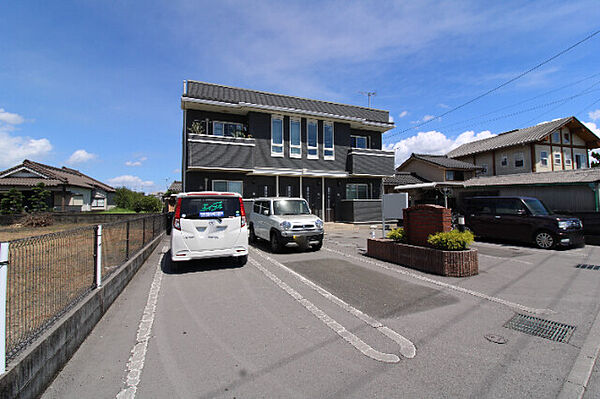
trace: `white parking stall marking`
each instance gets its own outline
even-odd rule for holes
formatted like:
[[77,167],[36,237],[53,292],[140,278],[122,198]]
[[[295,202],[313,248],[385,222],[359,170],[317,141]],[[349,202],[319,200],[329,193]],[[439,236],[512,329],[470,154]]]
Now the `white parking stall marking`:
[[136,342],[131,351],[131,355],[127,364],[126,388],[122,389],[116,396],[117,399],[134,399],[144,366],[145,358],[155,316],[157,302],[163,274],[160,266],[164,255],[164,251],[160,258],[159,258],[145,308],[140,322],[138,328]]
[[423,281],[445,288],[480,298],[491,302],[500,304],[508,307],[514,309],[532,314],[551,314],[556,312],[550,309],[538,309],[529,307],[485,294],[480,292],[471,290],[461,287],[442,282],[437,280],[404,270],[397,267],[392,267],[379,262],[374,261],[347,254],[330,248],[323,247],[323,249],[333,253],[363,262],[413,278]]
[[[344,301],[303,276],[290,269],[274,259],[253,249],[253,253],[256,253],[267,260],[283,269],[320,294],[327,299],[339,306],[343,309],[375,329],[399,345],[401,355],[406,358],[414,358],[416,355],[416,348],[412,342],[397,332],[384,325],[380,322],[348,304]],[[256,261],[252,260],[252,264],[259,268],[264,273],[263,269]],[[362,351],[359,347],[356,348],[368,356],[373,357]],[[378,352],[371,348],[369,351],[375,351],[372,353]],[[297,297],[288,291],[298,301]],[[290,289],[300,296],[297,292],[290,288]],[[363,344],[370,348],[369,345]],[[342,335],[345,340],[346,338]]]

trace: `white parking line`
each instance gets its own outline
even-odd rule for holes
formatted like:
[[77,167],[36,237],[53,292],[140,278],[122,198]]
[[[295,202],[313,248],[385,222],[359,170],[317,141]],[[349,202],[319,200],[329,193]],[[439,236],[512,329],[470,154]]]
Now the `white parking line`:
[[126,387],[119,392],[116,397],[118,399],[134,399],[136,393],[138,384],[139,384],[144,365],[148,342],[150,337],[155,315],[157,302],[163,274],[160,266],[164,255],[164,251],[158,261],[156,269],[148,297],[147,303],[138,327],[136,342],[131,351],[131,355],[127,364],[128,373],[126,379]]
[[519,259],[509,258],[503,258],[501,257],[484,254],[478,252],[478,256],[481,256],[496,259],[510,262],[514,262],[526,264],[530,265],[534,264],[532,262],[524,261]]
[[382,263],[347,254],[330,248],[323,247],[324,250],[366,263],[416,279],[440,286],[441,287],[449,289],[500,304],[505,306],[532,314],[550,314],[555,312],[549,309],[538,309],[529,307],[482,293],[446,283],[427,277],[401,269],[397,267],[391,267]]
[[[299,293],[293,289],[261,265],[255,259],[250,259],[250,263],[256,267],[308,310],[316,316],[341,337],[365,355],[375,360],[388,363],[396,363],[400,360],[398,356],[394,354],[380,352],[374,349],[349,331],[306,299]],[[253,251],[278,266],[289,272],[293,275],[328,299],[394,341],[400,346],[400,354],[407,358],[413,358],[416,354],[416,348],[410,341],[393,330],[367,315],[356,309],[322,288],[273,259],[257,252]]]

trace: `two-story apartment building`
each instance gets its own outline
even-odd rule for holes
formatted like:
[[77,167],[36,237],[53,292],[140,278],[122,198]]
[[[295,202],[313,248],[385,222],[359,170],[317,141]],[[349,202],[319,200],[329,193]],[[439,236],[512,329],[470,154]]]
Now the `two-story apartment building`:
[[394,174],[394,152],[382,150],[382,133],[394,127],[387,111],[336,103],[194,81],[185,81],[181,104],[183,111],[183,140],[182,171],[183,191],[215,190],[240,192],[247,199],[263,196],[305,197],[314,212],[328,220],[357,222],[379,220],[382,178]]
[[470,163],[482,167],[481,176],[490,176],[534,172],[544,172],[588,168],[588,150],[600,147],[599,138],[576,118],[572,116],[526,128],[505,132],[493,137],[468,143],[456,148],[448,153],[448,157]]

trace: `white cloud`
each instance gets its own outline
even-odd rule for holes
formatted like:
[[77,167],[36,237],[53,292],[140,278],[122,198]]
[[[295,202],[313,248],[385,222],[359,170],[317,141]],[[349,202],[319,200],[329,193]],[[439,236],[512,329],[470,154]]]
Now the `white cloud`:
[[597,110],[589,112],[588,114],[589,118],[595,121],[599,119],[600,119],[600,109],[597,109]]
[[395,162],[397,167],[414,153],[441,155],[445,154],[451,150],[463,144],[473,141],[495,136],[495,135],[488,131],[483,131],[476,133],[473,131],[467,131],[462,133],[453,139],[448,138],[446,135],[438,131],[430,131],[426,132],[420,132],[416,135],[392,144],[385,145],[385,149],[391,150],[395,150]]
[[145,187],[150,187],[154,186],[154,181],[143,181],[140,177],[131,175],[123,175],[121,176],[115,177],[108,180],[108,184],[114,187],[119,187],[124,186],[130,189],[135,190],[141,190]]
[[173,172],[175,174],[179,174],[181,173],[181,169],[174,169]]
[[126,161],[124,165],[132,167],[141,166],[144,161],[147,160],[147,157],[140,157],[140,158],[134,161]]
[[50,153],[53,148],[49,140],[45,138],[39,139],[33,139],[28,137],[12,136],[6,130],[5,132],[0,124],[0,154],[3,154],[0,158],[0,167],[5,168],[11,167],[22,162],[25,159],[40,160]]
[[97,155],[90,153],[83,149],[78,149],[80,150],[77,150],[71,155],[67,161],[67,164],[73,165],[87,162],[93,160],[97,158]]
[[438,104],[438,106],[445,109],[449,109],[451,107],[448,105],[443,103],[439,103],[441,104]]
[[406,110],[402,111],[399,115],[398,114],[399,118],[403,118],[408,115],[408,111]]
[[20,124],[24,122],[24,118],[21,116],[15,113],[11,113],[6,111],[2,108],[0,108],[0,122],[1,122],[12,125]]
[[431,115],[425,115],[422,119],[423,122],[426,122],[431,120],[435,118],[435,116]]

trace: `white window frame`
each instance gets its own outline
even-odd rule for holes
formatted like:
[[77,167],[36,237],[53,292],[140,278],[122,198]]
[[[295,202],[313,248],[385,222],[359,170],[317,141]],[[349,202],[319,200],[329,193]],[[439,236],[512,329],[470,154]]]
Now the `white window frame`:
[[243,181],[237,180],[213,180],[212,183],[212,191],[217,191],[214,187],[216,182],[217,183],[226,183],[227,187],[227,191],[225,192],[232,192],[230,189],[229,184],[232,183],[240,183],[241,185],[241,189],[242,193],[240,193],[243,197]]
[[[302,156],[301,125],[301,119],[294,117],[290,117],[289,122],[290,141],[289,142],[289,154],[290,158],[301,158]],[[292,144],[292,123],[298,123],[298,144]],[[293,153],[292,150],[298,150],[298,153]]]
[[[521,169],[525,167],[524,156],[523,152],[517,152],[516,154],[515,152],[514,163],[514,167],[517,169]],[[517,162],[521,160],[522,164],[523,165],[517,166]]]
[[[334,123],[332,122],[324,121],[323,124],[323,159],[326,160],[334,160],[335,158],[335,136]],[[326,146],[326,126],[331,126],[332,144],[331,148],[327,147]],[[326,155],[325,152],[327,151],[331,151],[331,155]]]
[[508,156],[505,154],[504,153],[501,157],[500,167],[507,167],[508,165]]
[[[272,115],[271,118],[271,156],[274,157],[284,157],[284,126],[283,124],[284,120],[283,116],[279,115]],[[280,120],[281,122],[281,143],[275,143],[273,140],[273,121],[276,120]],[[280,148],[282,152],[274,152],[273,149],[275,147]]]
[[[357,135],[351,135],[351,139],[354,138],[363,138],[365,141],[365,145],[364,149],[367,149],[369,148],[369,136]],[[362,149],[364,148],[361,147],[353,147],[351,142],[351,148]]]
[[[94,207],[105,207],[105,198],[99,197],[95,197],[97,198],[93,198],[91,206]],[[101,205],[100,203],[101,200]]]
[[548,166],[548,152],[546,151],[540,151],[540,160],[541,166]]
[[[221,121],[215,120],[216,121],[212,121],[212,135],[218,137],[237,137],[235,136],[226,136],[225,133],[225,125],[235,125],[241,127],[241,131],[243,132],[244,128],[244,124],[242,123],[225,121]],[[223,134],[219,135],[215,134],[216,129],[215,128],[216,123],[217,124],[222,124],[223,128],[222,130]]]
[[567,152],[568,150],[564,152],[564,161],[565,167],[571,167],[572,165],[572,160],[569,153]]
[[[318,122],[319,121],[311,119],[307,120],[307,159],[318,159],[319,157],[318,132]],[[309,128],[311,124],[314,124],[315,128],[315,142],[316,146],[310,146],[310,130]],[[315,154],[310,154],[311,150],[315,150]]]
[[554,165],[561,166],[562,166],[562,156],[561,152],[554,152],[553,157],[553,159]]

